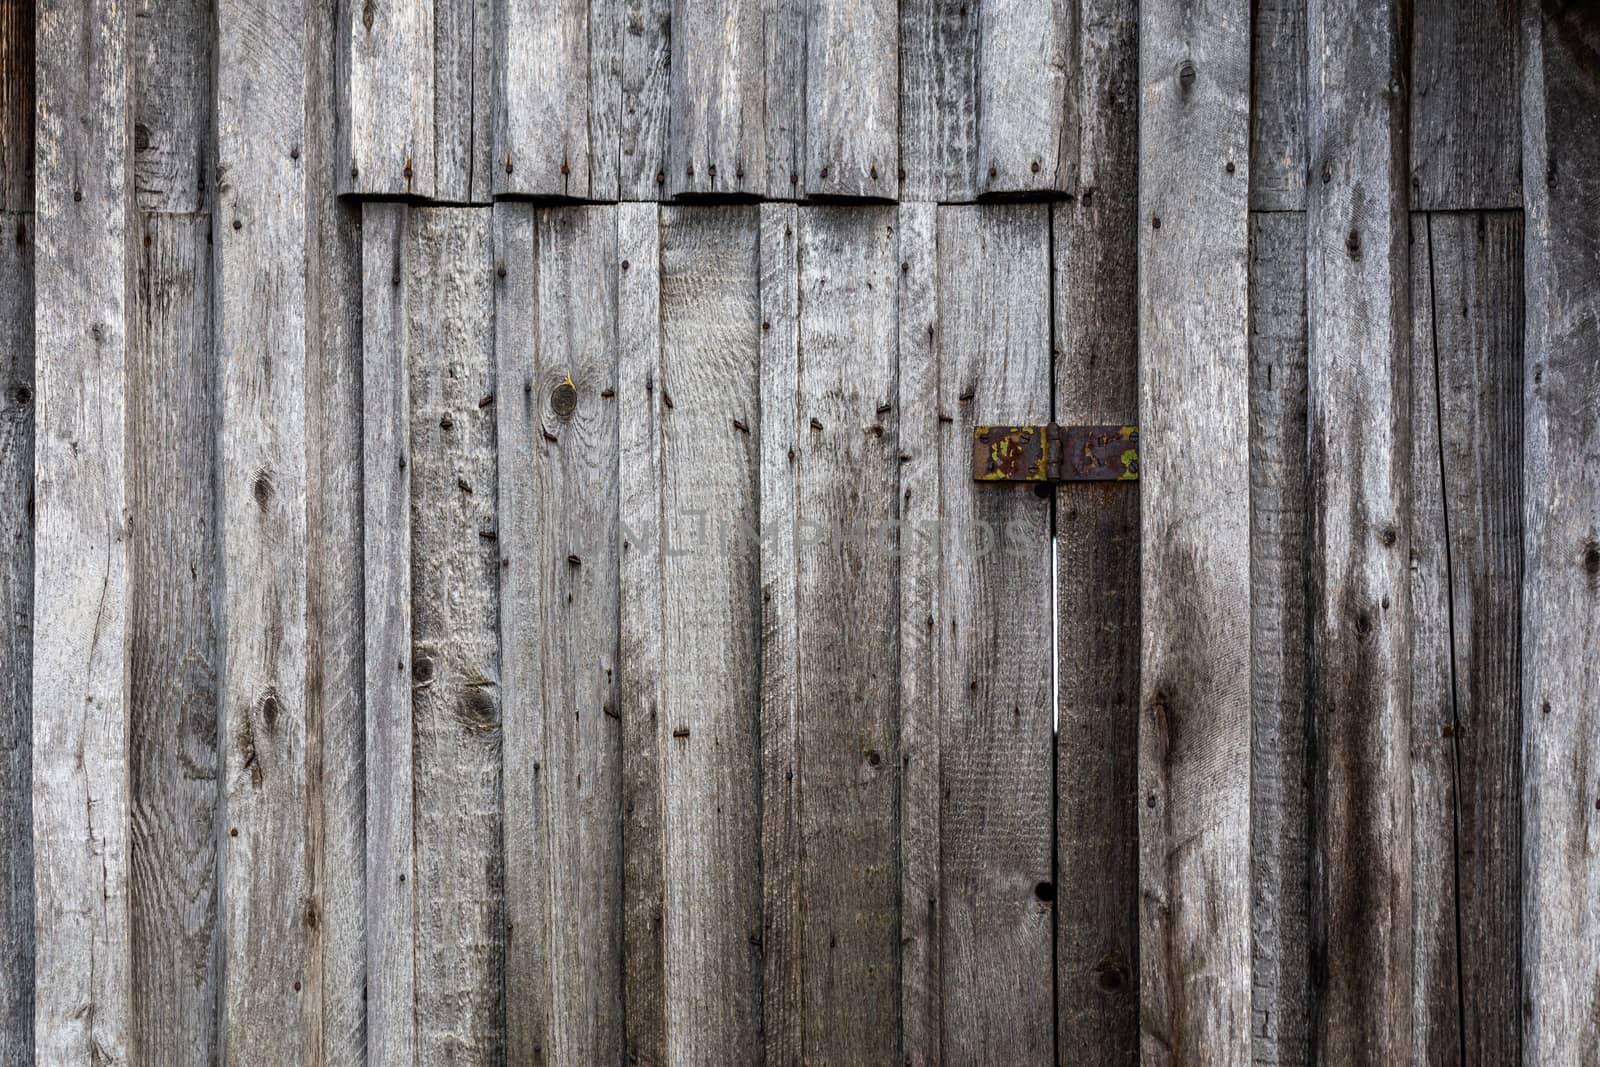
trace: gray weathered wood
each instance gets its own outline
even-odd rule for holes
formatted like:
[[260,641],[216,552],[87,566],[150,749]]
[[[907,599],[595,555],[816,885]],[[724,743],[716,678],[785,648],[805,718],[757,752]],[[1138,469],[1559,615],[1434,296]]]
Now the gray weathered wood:
[[812,5],[811,0],[777,0],[765,8],[765,64],[764,123],[766,146],[765,196],[779,199],[798,198],[805,189],[802,179],[806,166],[807,87],[806,80],[808,18]]
[[1253,960],[1252,1063],[1269,1067],[1305,1064],[1311,1060],[1311,992],[1309,764],[1306,743],[1307,634],[1306,574],[1308,517],[1305,268],[1305,216],[1300,212],[1252,213],[1250,220],[1250,497],[1252,733],[1251,756],[1252,950]]
[[937,248],[938,208],[930,203],[900,205],[897,212],[900,271],[898,287],[898,409],[901,460],[900,495],[899,683],[901,940],[900,956],[902,1063],[933,1066],[942,1062],[942,975],[940,961],[941,750],[938,658],[942,631],[938,624],[942,570],[940,529],[939,368],[936,343],[938,275]]
[[941,208],[938,226],[938,450],[940,465],[939,647],[941,890],[939,898],[944,1060],[953,1064],[1041,1062],[1052,1056],[1053,826],[1049,504],[1024,488],[978,485],[970,479],[972,425],[989,421],[1047,422],[1050,401],[1049,216],[1045,205]]
[[[1134,485],[1062,486],[1055,501],[1059,714],[1056,755],[1056,984],[1059,1064],[1134,1064],[1138,1056],[1138,879],[1136,774],[1139,673],[1139,495]],[[1078,199],[1054,208],[1055,419],[1067,423],[1134,423],[1138,418],[1137,305],[1137,8],[1131,0],[1100,0],[1083,6],[1078,91],[1086,102],[1081,130]]]
[[498,589],[499,551],[491,535],[496,529],[496,438],[493,405],[481,402],[493,393],[491,210],[483,209],[421,209],[413,212],[405,353],[399,371],[409,374],[412,719],[415,775],[414,798],[417,1063],[499,1063],[502,1052],[502,855]]
[[735,0],[674,0],[670,33],[670,139],[665,187],[671,195],[763,193],[767,179],[765,112],[766,80],[764,11],[761,5]]
[[132,249],[133,183],[130,169],[133,71],[131,11],[113,0],[40,5],[37,12],[35,327],[36,332],[34,556],[33,589],[42,590],[33,611],[32,740],[35,1055],[40,1063],[125,1062],[130,1052],[130,998],[128,708],[128,502],[125,489],[125,381],[131,295],[128,262]]
[[1311,523],[1310,719],[1316,768],[1314,783],[1314,944],[1326,944],[1326,987],[1319,991],[1316,1022],[1320,1052],[1329,1062],[1410,1061],[1412,976],[1411,921],[1409,471],[1410,379],[1404,100],[1391,90],[1403,81],[1398,8],[1334,0],[1318,0],[1307,8],[1308,155],[1312,162],[1307,212],[1308,422]]
[[418,1019],[416,1009],[417,947],[415,805],[415,738],[412,683],[417,664],[413,654],[409,362],[411,319],[408,308],[416,247],[410,209],[400,205],[371,203],[363,207],[363,524],[365,607],[366,900],[365,905],[368,1060],[399,1065],[416,1062]]
[[27,213],[33,210],[34,129],[35,37],[35,3],[28,0],[8,0],[0,5],[0,213]]
[[621,0],[620,87],[621,97],[618,132],[619,197],[624,200],[657,200],[664,194],[670,110],[670,53],[671,0]]
[[0,212],[0,411],[0,660],[8,665],[0,682],[0,857],[0,971],[0,1062],[27,1062],[33,1047],[33,967],[34,943],[31,749],[33,568],[34,428],[34,231],[32,215]]
[[215,1063],[219,1055],[216,1007],[220,980],[215,938],[217,913],[218,633],[215,605],[219,539],[215,521],[216,425],[203,415],[216,409],[216,377],[211,328],[211,220],[208,214],[159,215],[144,218],[127,368],[128,498],[135,518],[129,542],[131,866],[129,904],[132,917],[132,1028],[142,1062],[182,1065]]
[[134,119],[134,175],[138,207],[144,211],[195,212],[209,205],[208,191],[213,120],[211,107],[213,22],[211,4],[205,0],[139,0],[134,11],[136,108]]
[[[591,36],[602,26],[593,25],[595,13],[603,19],[615,16],[606,5],[592,5],[586,0],[498,0],[495,36],[496,88],[493,163],[494,189],[497,194],[610,198],[616,195],[615,164],[606,165],[601,156],[617,153],[614,122],[605,124],[614,133],[610,145],[591,137],[591,124],[618,106],[614,74],[604,82],[591,82],[591,75],[609,72],[591,70]],[[610,187],[595,182],[593,172],[610,172]]]
[[657,387],[660,364],[660,234],[658,208],[653,204],[630,204],[618,208],[618,367],[619,631],[618,686],[623,735],[623,851],[624,995],[627,1062],[634,1067],[661,1067],[666,1063],[665,1046],[663,830],[660,772],[665,720],[659,714],[663,696],[660,674],[663,648],[661,585],[664,563],[661,523],[661,392]]
[[1523,461],[1524,551],[1522,646],[1523,735],[1522,864],[1524,883],[1522,942],[1525,1065],[1593,1062],[1600,1035],[1593,991],[1600,986],[1600,959],[1591,949],[1600,937],[1600,865],[1594,861],[1600,811],[1595,769],[1600,766],[1600,641],[1600,429],[1594,417],[1600,373],[1600,319],[1597,315],[1593,265],[1600,254],[1600,171],[1595,167],[1594,146],[1600,143],[1600,80],[1595,79],[1593,57],[1600,49],[1600,17],[1591,6],[1528,2],[1523,11],[1523,187],[1526,216],[1526,339],[1523,387],[1526,442]]
[[1076,189],[1079,111],[1077,57],[1079,44],[1075,4],[1066,0],[985,0],[979,6],[977,73],[978,150],[976,188],[987,194],[1071,193]]
[[1258,0],[1254,7],[1252,26],[1251,130],[1250,151],[1250,209],[1268,211],[1299,211],[1305,208],[1306,171],[1306,78],[1307,64],[1305,32],[1306,6],[1304,0]]
[[1142,568],[1142,641],[1139,743],[1141,1059],[1147,1064],[1242,1063],[1250,1058],[1250,613],[1247,298],[1247,197],[1250,52],[1248,5],[1241,1],[1211,8],[1191,22],[1187,3],[1157,0],[1140,6],[1139,308]]
[[228,1062],[250,1059],[293,1067],[307,1058],[303,1021],[307,950],[306,573],[306,167],[303,155],[306,112],[306,20],[300,3],[224,0],[217,9],[216,117],[219,187],[214,212],[214,327],[219,367],[219,509],[223,661],[219,747],[223,748],[221,898],[223,1056]]
[[976,194],[977,139],[976,70],[978,12],[968,0],[903,0],[900,16],[900,195],[906,201],[970,201]]
[[[808,0],[804,36],[806,51],[804,111],[804,187],[808,195],[894,199],[898,191],[899,73],[897,58],[899,20],[896,0]],[[769,77],[768,97],[779,97],[785,85]]]
[[433,196],[444,203],[481,203],[487,200],[492,188],[492,141],[495,80],[495,5],[493,0],[434,0],[433,49],[433,137],[435,172]]
[[341,120],[339,164],[335,170],[340,192],[381,196],[434,196],[435,183],[435,0],[367,0],[342,4],[340,35]]
[[1415,0],[1410,17],[1410,99],[1409,132],[1411,207],[1420,211],[1521,207],[1522,201],[1518,42],[1518,11],[1522,0]]

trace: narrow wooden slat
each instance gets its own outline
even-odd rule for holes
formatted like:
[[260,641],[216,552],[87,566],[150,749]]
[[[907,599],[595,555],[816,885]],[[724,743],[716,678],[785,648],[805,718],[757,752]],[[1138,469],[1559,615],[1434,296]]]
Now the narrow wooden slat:
[[987,0],[979,6],[977,70],[978,153],[976,187],[985,194],[1071,193],[1076,189],[1079,115],[1077,57],[1079,43],[1075,4],[1058,0]]
[[[898,4],[893,0],[810,0],[805,28],[806,64],[804,109],[805,191],[812,196],[895,198],[898,189],[899,69],[896,61],[899,29]],[[768,83],[769,95],[776,95],[782,84]]]
[[765,15],[764,113],[766,168],[764,180],[764,196],[787,200],[801,196],[805,188],[801,181],[806,167],[807,88],[806,77],[808,28],[811,0],[782,0],[767,7]]
[[34,531],[31,505],[34,495],[34,216],[0,212],[0,277],[6,280],[0,300],[0,502],[0,657],[8,666],[0,683],[0,813],[0,942],[0,1062],[26,1062],[33,1049],[34,944],[31,743]]
[[409,375],[412,714],[415,776],[414,824],[415,857],[417,1062],[499,1063],[503,1033],[502,992],[501,768],[499,690],[498,548],[494,540],[496,479],[494,407],[480,404],[493,390],[491,211],[484,209],[421,209],[414,211],[404,357],[398,370]]
[[672,11],[671,0],[621,0],[620,106],[619,127],[619,197],[624,200],[657,200],[665,189],[669,115],[671,107],[670,34]]
[[219,375],[222,673],[223,823],[221,873],[222,1003],[223,1059],[257,1059],[291,1066],[307,1059],[303,1022],[307,948],[306,605],[306,180],[303,152],[306,109],[306,19],[299,3],[226,0],[216,10],[218,33],[216,110],[219,187],[214,213],[214,322]]
[[661,236],[661,419],[657,441],[662,463],[661,790],[663,828],[665,1055],[666,1062],[756,1062],[760,1059],[761,923],[758,707],[760,624],[758,546],[747,531],[757,528],[759,383],[758,218],[749,208],[679,209],[664,212]]
[[1024,422],[1047,422],[1050,396],[1049,219],[1047,207],[1035,205],[940,209],[938,227],[938,447],[941,469],[939,640],[941,891],[939,899],[944,1060],[951,1063],[1040,1062],[1053,1056],[1052,939],[1052,714],[1049,573],[1049,504],[1030,492],[975,484],[970,477],[972,425],[1004,418]]
[[1306,568],[1308,516],[1306,394],[1305,216],[1300,212],[1252,213],[1250,220],[1250,496],[1252,732],[1251,755],[1252,954],[1253,958],[1252,1060],[1254,1064],[1289,1067],[1311,1059],[1311,999],[1309,766],[1306,742],[1307,636]]
[[1455,0],[1416,0],[1411,12],[1409,132],[1411,207],[1420,211],[1521,207],[1522,198],[1518,44],[1518,0],[1466,3]]
[[624,995],[627,1062],[634,1067],[662,1067],[665,1063],[663,826],[660,769],[664,731],[660,674],[664,638],[660,581],[664,564],[661,519],[660,388],[660,231],[658,210],[655,204],[632,204],[618,208],[618,350],[619,647],[618,678],[623,736],[623,849]]
[[[1058,722],[1056,757],[1056,962],[1059,1064],[1134,1064],[1138,1055],[1138,879],[1136,773],[1139,676],[1139,494],[1129,485],[1065,485],[1056,493]],[[1137,246],[1137,8],[1130,0],[1101,0],[1084,5],[1078,90],[1085,102],[1080,144],[1080,197],[1054,209],[1055,420],[1065,423],[1129,423],[1138,417]]]
[[764,16],[763,7],[736,0],[674,0],[671,23],[670,138],[665,189],[672,195],[762,193],[767,177],[765,114],[766,86]]
[[938,370],[936,339],[938,270],[937,251],[938,207],[925,202],[897,208],[899,259],[897,355],[900,444],[900,557],[899,680],[901,939],[900,955],[902,1063],[933,1066],[942,1062],[942,975],[940,963],[941,780],[942,712],[938,660],[942,632],[939,625],[942,562]]
[[130,903],[134,981],[131,1023],[142,1063],[210,1064],[218,1058],[217,1000],[220,980],[214,935],[217,916],[218,633],[215,606],[219,537],[215,522],[216,427],[202,414],[216,410],[216,379],[211,326],[211,220],[208,214],[147,216],[142,225],[143,246],[137,261],[135,314],[128,363],[128,495],[136,520],[129,542],[130,777],[132,800]]
[[212,46],[214,33],[210,3],[200,0],[180,0],[176,3],[139,0],[134,13],[136,108],[134,119],[134,177],[139,208],[146,211],[187,212],[202,210],[211,201],[208,191],[212,128]]
[[588,0],[558,0],[552,3],[527,0],[498,0],[495,36],[496,60],[496,90],[493,158],[494,191],[499,194],[577,197],[615,197],[614,165],[610,189],[595,186],[591,172],[605,167],[599,157],[609,149],[600,141],[591,142],[591,114],[600,115],[617,106],[615,87],[591,82],[590,39],[596,29]]
[[1314,488],[1311,529],[1310,716],[1316,765],[1313,818],[1316,828],[1313,942],[1326,945],[1327,984],[1317,1006],[1318,1045],[1331,1063],[1384,1057],[1409,1061],[1412,982],[1409,655],[1409,310],[1403,101],[1390,88],[1402,79],[1399,6],[1318,0],[1307,8],[1308,151],[1313,171],[1308,191],[1307,262],[1309,482]]
[[1523,188],[1526,213],[1526,342],[1523,387],[1526,442],[1523,461],[1524,563],[1522,643],[1523,699],[1522,869],[1525,873],[1522,935],[1524,1064],[1585,1062],[1600,1045],[1600,1023],[1592,993],[1600,984],[1600,960],[1590,947],[1600,938],[1600,866],[1595,863],[1594,843],[1600,834],[1600,791],[1596,785],[1600,740],[1594,710],[1600,703],[1600,526],[1593,503],[1600,497],[1600,430],[1595,421],[1600,345],[1593,266],[1600,249],[1600,176],[1592,150],[1600,141],[1600,81],[1594,77],[1593,56],[1600,51],[1600,16],[1589,6],[1526,3],[1523,10]]
[[130,1000],[128,706],[128,501],[125,488],[125,375],[129,334],[132,174],[129,170],[133,72],[131,12],[118,2],[41,3],[37,13],[36,240],[34,325],[38,358],[34,388],[34,589],[44,590],[33,611],[32,742],[35,1057],[42,1063],[124,1062],[129,1054]]
[[442,202],[481,203],[488,199],[492,188],[493,130],[496,32],[494,0],[434,0],[433,45],[433,145],[435,169],[433,196]]
[[368,1055],[375,1062],[404,1064],[415,1062],[417,1045],[416,978],[415,740],[412,686],[415,668],[412,643],[411,447],[408,359],[412,321],[408,311],[415,237],[409,209],[401,205],[372,203],[363,207],[363,523],[365,606],[366,901],[365,906]]
[[1252,26],[1251,131],[1249,208],[1264,211],[1304,211],[1307,166],[1306,143],[1306,5],[1303,0],[1258,0],[1254,7]]
[[343,5],[340,45],[341,110],[340,153],[336,175],[340,192],[385,196],[434,196],[435,183],[435,0],[367,0]]
[[30,213],[34,207],[35,26],[36,4],[21,0],[8,0],[0,5],[0,213]]
[[1238,2],[1210,7],[1191,20],[1186,2],[1155,0],[1140,7],[1139,306],[1142,573],[1141,713],[1139,718],[1140,984],[1141,1059],[1145,1064],[1242,1063],[1250,1058],[1250,616],[1247,298],[1247,213],[1249,54],[1248,4]]
[[965,201],[976,196],[977,136],[976,67],[978,11],[966,0],[903,0],[900,15],[900,194],[903,201]]

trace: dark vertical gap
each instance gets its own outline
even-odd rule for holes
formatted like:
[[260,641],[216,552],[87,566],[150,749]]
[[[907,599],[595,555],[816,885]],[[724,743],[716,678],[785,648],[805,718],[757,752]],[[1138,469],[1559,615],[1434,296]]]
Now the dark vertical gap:
[[1450,671],[1452,783],[1452,866],[1454,895],[1455,951],[1458,1010],[1457,1018],[1458,1062],[1465,1063],[1465,996],[1461,916],[1460,833],[1461,776],[1460,769],[1460,728],[1456,650],[1454,583],[1448,484],[1446,476],[1444,429],[1442,414],[1442,380],[1440,370],[1432,213],[1425,213],[1424,218],[1428,249],[1428,293],[1432,352],[1434,412],[1443,531]]
[[[1059,488],[1051,485],[1049,495],[1049,601],[1051,629],[1050,662],[1052,705],[1052,739],[1050,769],[1051,818],[1050,822],[1051,876],[1053,889],[1050,926],[1052,1059],[1055,1064],[1061,1061],[1059,954],[1059,888],[1060,884],[1059,827],[1059,710],[1061,697],[1059,671],[1058,602],[1059,576],[1057,572],[1058,502]],[[1049,421],[1054,421],[1057,414],[1057,376],[1059,358],[1056,312],[1056,261],[1055,208],[1048,204],[1044,207],[1047,233],[1047,305],[1049,357]]]

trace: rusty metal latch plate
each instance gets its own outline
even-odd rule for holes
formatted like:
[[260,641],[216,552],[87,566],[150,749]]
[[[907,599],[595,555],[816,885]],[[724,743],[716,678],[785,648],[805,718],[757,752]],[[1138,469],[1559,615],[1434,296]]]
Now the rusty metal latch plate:
[[1139,476],[1138,427],[1123,425],[1064,426],[1053,423],[1033,426],[977,426],[974,432],[974,479],[980,481],[1064,482],[1095,481],[1137,481]]

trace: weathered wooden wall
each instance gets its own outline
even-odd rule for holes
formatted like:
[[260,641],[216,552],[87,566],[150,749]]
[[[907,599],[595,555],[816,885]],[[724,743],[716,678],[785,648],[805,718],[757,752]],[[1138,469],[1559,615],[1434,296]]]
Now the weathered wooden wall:
[[[1600,851],[1600,15],[1563,1],[783,0],[0,1],[0,1064],[1027,1064],[1592,1063],[1599,1040]],[[970,480],[972,425],[1049,420],[1141,423],[1142,483],[1031,490]]]

